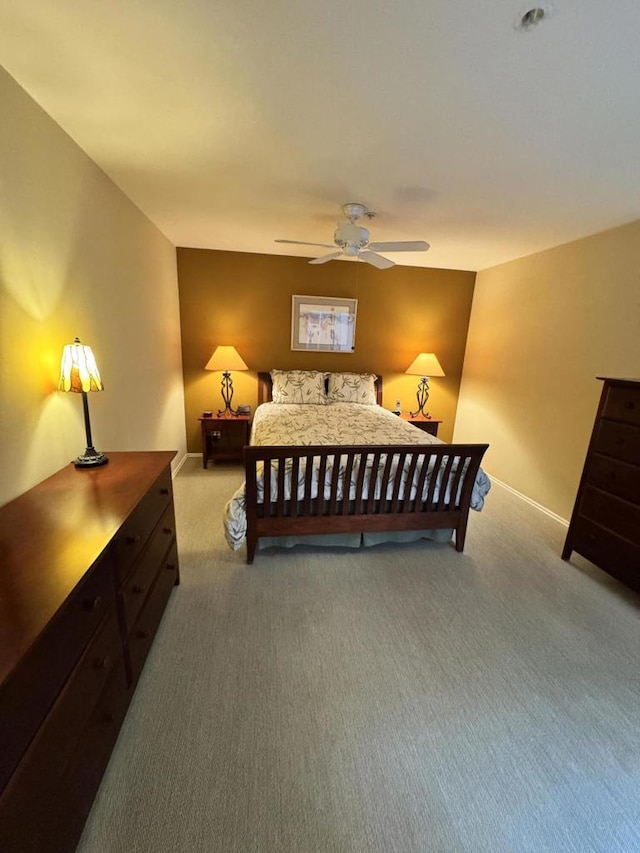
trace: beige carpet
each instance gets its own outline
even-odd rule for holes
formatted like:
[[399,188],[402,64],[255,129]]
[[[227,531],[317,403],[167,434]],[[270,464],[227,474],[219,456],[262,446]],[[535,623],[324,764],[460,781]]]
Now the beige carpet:
[[350,551],[303,548],[259,553],[252,567],[225,545],[221,525],[222,507],[242,478],[238,467],[203,471],[198,459],[190,459],[175,480],[182,583],[173,594],[80,844],[81,853],[313,853],[451,851],[522,853],[526,851],[640,851],[640,643],[638,598],[576,555],[568,565],[559,558],[566,529],[495,485],[483,514],[472,513],[464,555],[447,545],[428,543]]

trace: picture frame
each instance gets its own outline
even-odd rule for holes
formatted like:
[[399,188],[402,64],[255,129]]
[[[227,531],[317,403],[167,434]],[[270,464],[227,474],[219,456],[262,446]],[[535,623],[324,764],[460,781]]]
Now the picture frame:
[[300,295],[292,295],[291,349],[297,351],[353,353],[355,348],[355,337],[357,310],[357,299]]

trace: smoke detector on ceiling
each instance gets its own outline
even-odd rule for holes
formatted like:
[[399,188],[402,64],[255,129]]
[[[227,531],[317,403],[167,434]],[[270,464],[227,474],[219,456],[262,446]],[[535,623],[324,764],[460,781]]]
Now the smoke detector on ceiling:
[[514,24],[516,30],[527,32],[540,25],[542,21],[548,19],[553,11],[551,3],[543,1],[534,6],[528,7],[521,11],[515,21]]

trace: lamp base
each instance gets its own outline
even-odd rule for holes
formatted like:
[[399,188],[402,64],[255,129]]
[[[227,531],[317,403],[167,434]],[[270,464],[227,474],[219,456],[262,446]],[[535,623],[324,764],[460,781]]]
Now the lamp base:
[[230,408],[230,406],[224,409],[218,410],[217,415],[218,418],[231,418],[238,417],[239,413],[236,409]]
[[92,448],[87,448],[83,454],[75,459],[73,463],[76,468],[89,468],[101,466],[108,462],[108,457],[104,454]]

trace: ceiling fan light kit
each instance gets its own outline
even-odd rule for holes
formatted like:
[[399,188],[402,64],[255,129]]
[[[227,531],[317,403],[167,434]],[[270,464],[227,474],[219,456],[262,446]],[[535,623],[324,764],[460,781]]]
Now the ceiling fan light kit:
[[[339,223],[334,234],[334,243],[340,250],[309,260],[309,264],[321,264],[343,256],[361,260],[379,269],[386,269],[396,265],[393,261],[377,253],[380,252],[413,252],[426,251],[431,247],[424,241],[402,241],[378,243],[370,243],[370,233],[367,229],[356,224],[356,220],[363,215],[370,219],[375,217],[374,213],[366,209],[365,205],[358,203],[347,203],[342,205],[342,210],[347,220]],[[326,248],[335,248],[329,244],[311,243],[296,240],[278,239],[274,242],[300,245],[315,246]]]

